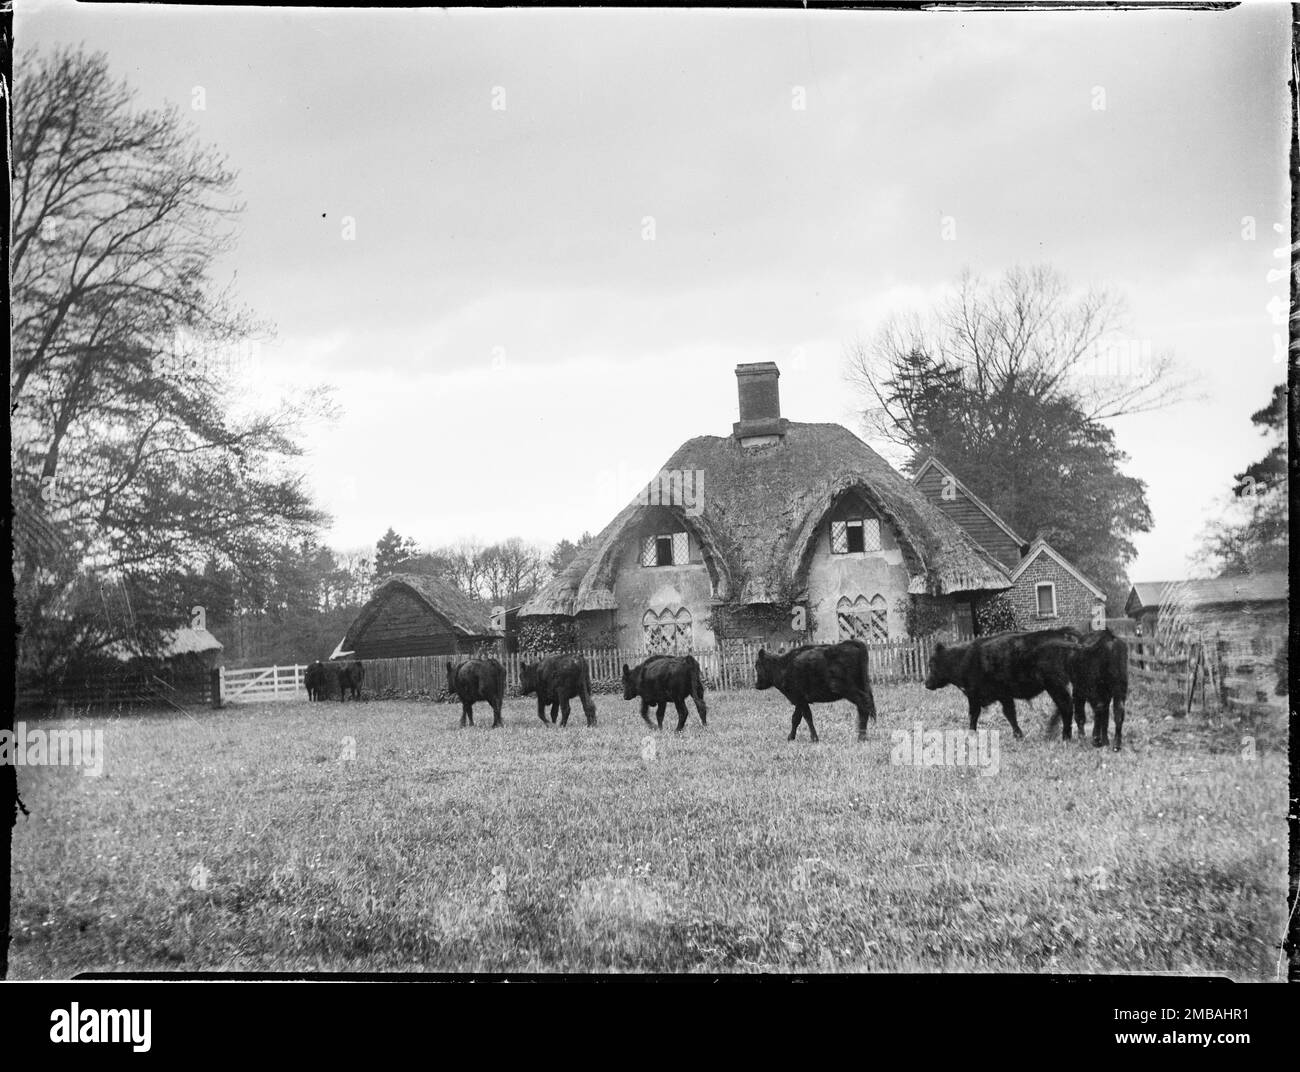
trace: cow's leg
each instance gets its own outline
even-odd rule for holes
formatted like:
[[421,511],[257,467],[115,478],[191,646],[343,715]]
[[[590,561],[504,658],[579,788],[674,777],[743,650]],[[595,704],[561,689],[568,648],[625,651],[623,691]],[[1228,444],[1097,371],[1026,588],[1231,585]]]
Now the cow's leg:
[[595,726],[597,721],[594,701],[592,700],[589,691],[578,695],[586,718],[588,726]]
[[1071,710],[1071,699],[1068,686],[1060,682],[1053,681],[1046,684],[1046,690],[1055,705],[1056,712],[1062,722],[1062,740],[1068,740],[1072,739],[1073,721]]
[[649,715],[649,702],[643,697],[641,700],[641,716],[643,720],[649,728],[654,729],[655,726]]
[[858,718],[857,728],[859,741],[866,740],[868,722],[876,720],[876,712],[873,693],[868,683],[864,688],[855,692],[850,698],[857,708]]
[[707,726],[707,706],[703,694],[695,695],[694,700],[698,714],[701,720],[702,725]]
[[658,729],[662,730],[666,707],[666,701],[660,701],[657,706],[656,714],[657,726]]
[[1114,738],[1112,746],[1113,750],[1117,752],[1121,751],[1122,743],[1122,729],[1124,721],[1125,711],[1125,701],[1117,697],[1113,697],[1114,717]]
[[552,724],[554,724],[558,721],[560,702],[557,694],[556,698],[552,701],[550,713],[550,719]]
[[562,717],[560,725],[566,728],[570,715],[570,699],[567,692],[561,690],[558,695]]
[[688,719],[688,710],[684,698],[679,698],[674,701],[679,718],[677,728],[677,732],[681,732],[684,728]]
[[472,725],[472,704],[462,700],[462,716],[460,722],[460,726]]
[[812,709],[809,703],[805,701],[802,706],[803,716],[809,728],[811,741],[815,743],[819,740],[813,721]]
[[796,705],[792,715],[791,728],[788,738],[789,742],[796,740],[797,730],[802,719],[802,711],[799,705]]
[[1014,699],[1009,697],[1001,699],[1001,704],[1004,715],[1011,726],[1013,731],[1013,736],[1017,739],[1023,739],[1023,734],[1018,725],[1015,708]]
[[1109,742],[1109,700],[1104,698],[1102,702],[1093,702],[1092,706],[1094,722],[1093,731],[1093,747],[1101,747]]
[[[1083,739],[1086,725],[1086,711],[1087,697],[1082,691],[1076,688],[1073,695],[1074,721],[1081,740]],[[1094,715],[1094,737],[1096,736],[1098,725],[1097,709],[1095,703],[1093,707]]]
[[493,716],[492,729],[503,725],[502,714],[502,699],[498,697],[491,702],[491,706],[493,711]]
[[548,725],[545,701],[539,692],[537,699],[537,710],[539,719],[543,722],[544,725]]
[[977,730],[979,718],[982,710],[980,703],[975,698],[969,698],[969,725],[972,732]]

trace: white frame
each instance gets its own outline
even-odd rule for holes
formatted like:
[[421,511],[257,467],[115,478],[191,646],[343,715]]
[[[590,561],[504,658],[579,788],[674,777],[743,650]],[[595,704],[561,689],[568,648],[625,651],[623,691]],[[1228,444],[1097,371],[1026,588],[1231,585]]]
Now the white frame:
[[[1055,582],[1035,582],[1035,604],[1036,618],[1055,618],[1059,617],[1055,586]],[[1051,592],[1051,600],[1052,608],[1050,614],[1044,614],[1041,609],[1040,590],[1047,587]]]

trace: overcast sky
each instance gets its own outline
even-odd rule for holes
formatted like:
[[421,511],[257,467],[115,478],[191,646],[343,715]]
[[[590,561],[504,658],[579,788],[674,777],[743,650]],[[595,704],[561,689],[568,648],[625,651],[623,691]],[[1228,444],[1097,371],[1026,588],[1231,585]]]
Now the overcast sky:
[[[861,434],[861,402],[844,384],[845,350],[896,312],[932,305],[966,268],[992,277],[1017,264],[1050,263],[1076,284],[1114,286],[1128,298],[1128,337],[1173,350],[1182,368],[1200,375],[1199,395],[1165,412],[1114,422],[1131,473],[1147,480],[1155,529],[1138,537],[1134,581],[1185,576],[1204,520],[1216,513],[1234,474],[1267,449],[1248,419],[1286,374],[1275,354],[1271,299],[1288,299],[1274,223],[1288,220],[1288,6],[1272,2],[1226,12],[939,13],[520,11],[307,11],[96,6],[18,1],[15,32],[18,105],[25,51],[65,42],[103,51],[148,107],[176,103],[239,173],[245,208],[237,250],[221,266],[245,302],[277,327],[275,342],[258,351],[249,390],[334,384],[342,417],[309,435],[311,481],[334,522],[326,540],[338,549],[372,545],[389,525],[425,545],[517,535],[543,544],[602,528],[687,437],[729,433],[737,412],[734,365],[771,359],[781,366],[782,413],[793,420],[841,422]],[[1254,217],[1257,239],[1243,239],[1245,216]]]

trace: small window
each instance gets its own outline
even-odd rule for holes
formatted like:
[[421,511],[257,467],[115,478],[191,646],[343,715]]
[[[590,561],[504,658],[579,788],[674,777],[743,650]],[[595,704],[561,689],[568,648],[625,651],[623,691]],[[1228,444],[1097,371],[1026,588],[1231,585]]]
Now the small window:
[[673,564],[673,540],[671,536],[656,536],[656,559],[655,564],[658,566],[668,566]]
[[689,563],[689,537],[686,531],[659,535],[650,535],[643,537],[640,559],[641,565],[647,567],[682,565]]
[[831,551],[836,554],[869,552],[881,550],[880,535],[880,522],[876,519],[856,519],[831,522]]
[[1041,618],[1057,617],[1055,587],[1053,583],[1048,582],[1036,584],[1037,615]]

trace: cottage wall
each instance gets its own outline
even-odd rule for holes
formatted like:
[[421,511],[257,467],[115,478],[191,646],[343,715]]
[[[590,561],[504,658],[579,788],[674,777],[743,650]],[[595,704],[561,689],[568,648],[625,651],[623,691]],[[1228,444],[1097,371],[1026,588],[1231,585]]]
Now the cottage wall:
[[[652,521],[631,535],[615,553],[613,592],[619,608],[611,614],[619,646],[626,649],[643,649],[647,643],[645,616],[648,610],[659,616],[662,622],[665,610],[678,621],[685,621],[682,611],[689,615],[692,648],[711,648],[715,642],[714,634],[708,623],[712,607],[713,586],[696,537],[689,535],[689,562],[681,565],[641,566],[641,540],[644,535],[666,534],[672,529],[660,524],[660,533]],[[594,616],[583,615],[582,621],[608,628],[610,616],[602,614]]]
[[[1019,628],[1026,630],[1035,630],[1071,626],[1086,631],[1091,628],[1094,607],[1105,603],[1047,554],[1040,554],[1024,572],[1007,593],[1014,606]],[[1036,597],[1036,585],[1047,582],[1055,585],[1057,611],[1055,616],[1039,616]]]
[[[860,598],[868,604],[876,595],[883,598],[886,611],[889,640],[906,638],[905,618],[899,613],[898,602],[906,599],[910,578],[897,537],[891,526],[860,500],[850,498],[830,512],[816,530],[814,549],[807,573],[807,601],[815,642],[831,643],[840,641],[839,606],[842,597],[854,602]],[[874,518],[880,522],[880,550],[834,554],[831,549],[831,521],[849,518]]]

